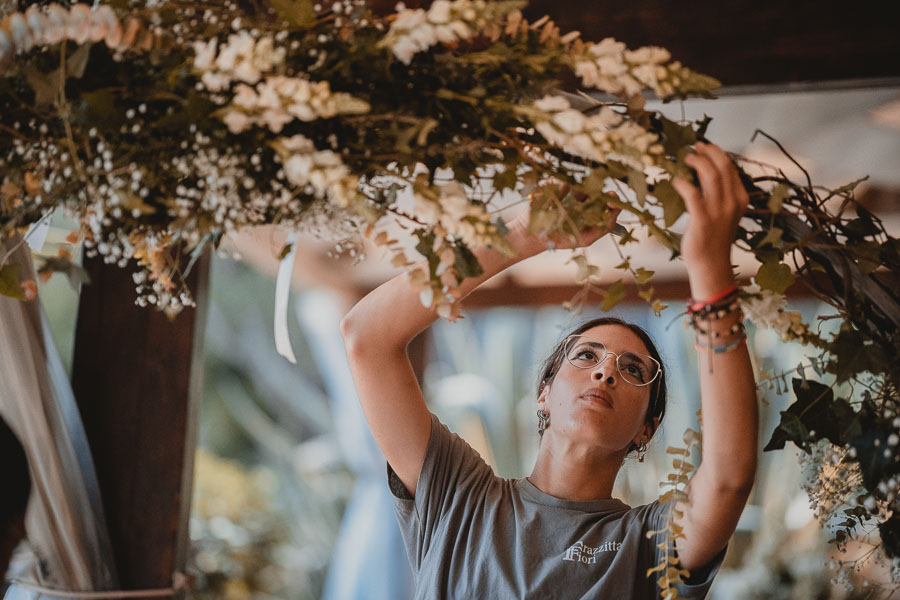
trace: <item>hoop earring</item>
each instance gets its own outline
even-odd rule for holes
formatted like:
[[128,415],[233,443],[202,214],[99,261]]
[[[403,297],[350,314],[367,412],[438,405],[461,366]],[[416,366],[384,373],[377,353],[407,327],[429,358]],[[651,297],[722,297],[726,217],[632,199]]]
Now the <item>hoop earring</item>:
[[539,435],[543,435],[544,431],[549,427],[550,419],[550,413],[543,409],[538,409],[537,414],[539,420],[538,425],[538,431]]
[[643,440],[636,448],[637,452],[638,462],[644,462],[645,455],[647,448],[647,443]]

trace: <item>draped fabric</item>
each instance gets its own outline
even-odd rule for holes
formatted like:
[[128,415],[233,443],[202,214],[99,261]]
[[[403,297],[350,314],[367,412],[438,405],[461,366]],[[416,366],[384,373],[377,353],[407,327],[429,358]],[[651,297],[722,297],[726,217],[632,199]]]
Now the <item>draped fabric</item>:
[[317,349],[313,353],[328,392],[338,442],[347,465],[356,477],[353,492],[344,514],[322,597],[326,600],[396,600],[412,597],[413,588],[412,579],[386,480],[386,462],[368,428],[352,382],[339,329],[340,315],[335,297],[323,292],[307,292],[297,304],[297,315],[308,339]]
[[[23,301],[0,295],[0,413],[20,439],[28,455],[33,486],[26,517],[27,541],[19,550],[7,574],[11,580],[29,581],[48,588],[80,591],[113,590],[116,583],[111,549],[101,506],[99,490],[87,441],[69,381],[37,300]],[[29,248],[19,236],[0,245],[0,256],[10,255],[9,262],[22,265],[21,280],[34,279],[34,271]],[[39,595],[14,584],[6,592],[5,599],[28,599]]]

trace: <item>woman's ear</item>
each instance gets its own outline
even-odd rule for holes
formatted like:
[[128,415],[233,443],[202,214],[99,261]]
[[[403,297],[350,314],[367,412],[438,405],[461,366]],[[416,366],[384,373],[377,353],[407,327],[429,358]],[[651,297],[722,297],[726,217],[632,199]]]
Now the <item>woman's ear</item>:
[[550,385],[545,383],[541,383],[539,390],[539,394],[537,399],[537,403],[539,407],[543,406],[546,402],[547,398],[549,394]]
[[639,434],[634,438],[633,442],[636,446],[643,442],[648,443],[658,428],[660,421],[658,417],[654,417],[652,422],[645,422]]

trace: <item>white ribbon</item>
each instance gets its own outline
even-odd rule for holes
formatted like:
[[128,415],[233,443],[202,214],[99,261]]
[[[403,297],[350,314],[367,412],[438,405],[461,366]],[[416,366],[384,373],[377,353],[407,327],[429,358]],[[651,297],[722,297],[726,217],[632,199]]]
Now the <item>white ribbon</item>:
[[297,361],[290,342],[288,327],[288,304],[297,245],[298,232],[291,232],[285,242],[291,246],[290,251],[285,255],[280,264],[276,281],[276,290],[274,310],[274,328],[275,344],[277,352],[295,365]]
[[50,228],[50,221],[54,211],[51,210],[42,216],[40,220],[30,225],[24,237],[26,242],[33,252],[39,252],[42,250]]

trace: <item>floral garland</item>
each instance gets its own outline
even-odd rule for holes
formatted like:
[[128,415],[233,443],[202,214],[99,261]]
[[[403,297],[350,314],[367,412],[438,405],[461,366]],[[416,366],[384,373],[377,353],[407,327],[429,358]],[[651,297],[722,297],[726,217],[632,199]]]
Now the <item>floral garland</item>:
[[[31,231],[54,210],[67,211],[82,225],[69,239],[83,242],[86,254],[123,267],[136,264],[137,303],[175,312],[194,303],[184,278],[195,257],[233,230],[270,223],[336,238],[347,248],[363,234],[390,253],[398,267],[426,260],[408,276],[423,302],[451,320],[459,314],[458,284],[483,272],[471,250],[485,244],[511,254],[497,202],[504,191],[528,192],[531,229],[553,241],[576,238],[583,228],[604,222],[611,208],[622,209],[625,232],[618,241],[623,274],[658,313],[663,308],[651,284],[653,271],[632,265],[626,249],[641,229],[678,254],[679,236],[671,228],[686,208],[671,184],[672,176],[694,177],[683,161],[694,141],[705,140],[708,122],[675,122],[645,109],[642,94],[651,93],[666,101],[710,95],[719,82],[685,68],[660,47],[630,49],[610,38],[594,43],[561,31],[547,18],[528,23],[519,0],[436,0],[426,9],[398,9],[381,17],[360,1],[344,0],[325,7],[308,0],[273,0],[262,8],[235,2],[201,8],[182,0],[111,0],[93,8],[85,4],[36,6],[6,16],[0,25],[0,240]],[[860,468],[861,480],[841,501],[860,523],[877,524],[886,556],[900,557],[899,461],[890,441],[900,409],[900,378],[888,359],[900,352],[900,295],[890,279],[900,273],[900,242],[853,197],[857,182],[832,190],[792,181],[773,168],[762,176],[741,175],[752,201],[735,244],[753,252],[761,264],[753,286],[744,289],[744,310],[750,319],[812,349],[819,383],[800,373],[793,386],[798,401],[786,412],[768,447],[773,450],[789,439],[809,453],[822,441]],[[833,307],[842,324],[836,334],[826,333],[786,309],[785,292],[796,281]],[[582,252],[573,256],[585,291],[599,293],[607,310],[624,297],[624,279],[604,289],[595,280],[596,269]],[[0,292],[24,299],[35,292],[5,255],[0,257]],[[576,101],[558,91],[565,75],[608,100]],[[77,270],[66,252],[41,264],[42,275]],[[394,237],[398,230],[416,241],[414,257]]]

